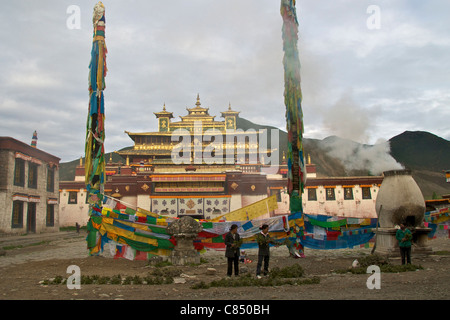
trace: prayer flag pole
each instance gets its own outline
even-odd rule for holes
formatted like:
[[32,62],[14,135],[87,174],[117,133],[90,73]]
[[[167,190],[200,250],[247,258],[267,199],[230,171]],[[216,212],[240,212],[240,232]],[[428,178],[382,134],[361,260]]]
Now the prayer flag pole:
[[[303,118],[301,105],[302,99],[302,93],[300,83],[300,63],[297,46],[298,38],[298,22],[296,13],[295,0],[281,0],[280,12],[283,20],[282,33],[284,57],[283,58],[285,87],[284,90],[284,100],[286,108],[286,118],[288,137],[288,149],[287,153],[288,163],[288,183],[287,187],[290,201],[289,230],[288,235],[292,232],[294,237],[290,236],[295,241],[295,245],[287,238],[285,242],[289,249],[291,255],[295,257],[304,257],[301,241],[304,225],[302,203],[302,195],[306,181],[306,173],[304,161],[302,138],[303,134]],[[295,252],[294,248],[298,249],[300,253]]]
[[297,45],[298,39],[298,23],[295,5],[295,0],[281,0],[281,13],[283,20],[282,32],[284,56],[283,60],[285,85],[284,98],[286,109],[286,115],[288,138],[288,190],[290,197],[290,207],[291,213],[298,212],[302,212],[302,204],[301,197],[306,181],[306,176],[304,160],[302,139],[303,131],[303,118],[301,105],[302,99],[302,95],[300,83],[300,64]]
[[105,88],[105,78],[107,70],[106,65],[106,56],[107,50],[105,42],[105,8],[102,2],[98,2],[94,7],[93,16],[93,41],[91,53],[91,61],[89,67],[89,108],[87,120],[87,124],[85,148],[85,182],[88,195],[89,209],[89,214],[90,218],[87,227],[88,231],[87,246],[91,254],[97,253],[99,248],[99,242],[97,238],[97,231],[93,226],[94,217],[101,216],[105,177],[104,140],[105,142],[104,117],[104,98],[103,91]]

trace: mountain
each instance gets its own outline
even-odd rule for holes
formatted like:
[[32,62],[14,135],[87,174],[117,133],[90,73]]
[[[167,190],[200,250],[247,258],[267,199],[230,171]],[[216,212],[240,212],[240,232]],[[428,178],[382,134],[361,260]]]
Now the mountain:
[[[75,177],[75,170],[76,168],[79,164],[80,160],[78,158],[77,160],[69,161],[71,162],[60,163],[60,181],[73,181]],[[105,153],[105,158],[107,163],[110,159],[115,163],[120,162],[125,163],[125,159],[115,152],[111,152],[109,153]],[[121,151],[124,150],[131,148],[132,147],[128,147],[121,149]],[[82,159],[84,164],[84,156]]]
[[428,132],[418,131],[406,131],[390,139],[391,150],[391,154],[397,161],[401,163],[407,168],[412,170],[413,177],[421,189],[426,199],[431,199],[434,193],[436,195],[450,194],[450,183],[445,182],[443,170],[450,170],[450,141],[444,139]]
[[[354,176],[381,175],[383,171],[405,168],[411,169],[413,177],[419,186],[426,199],[431,199],[434,194],[439,196],[450,193],[450,183],[446,183],[443,170],[450,170],[450,142],[429,132],[415,131],[416,132],[406,131],[386,141],[372,146],[334,136],[330,136],[322,140],[303,138],[304,155],[306,159],[311,158],[311,162],[315,164],[318,177],[333,177]],[[256,131],[266,129],[268,130],[268,147],[278,149],[280,162],[284,151],[287,155],[287,133],[272,126],[259,125],[245,119],[237,117],[237,128],[245,131],[252,129]],[[75,169],[80,160],[75,160],[67,163],[61,163],[60,176],[61,181],[74,181]],[[104,158],[108,161],[112,156],[112,161],[125,163],[125,159],[116,153],[107,153]],[[271,143],[271,130],[276,130],[279,135],[279,143]]]
[[425,166],[428,170],[435,171],[450,170],[450,142],[442,138],[428,132],[418,131],[406,131],[390,139],[391,151],[391,155],[399,162],[411,169],[424,169]]

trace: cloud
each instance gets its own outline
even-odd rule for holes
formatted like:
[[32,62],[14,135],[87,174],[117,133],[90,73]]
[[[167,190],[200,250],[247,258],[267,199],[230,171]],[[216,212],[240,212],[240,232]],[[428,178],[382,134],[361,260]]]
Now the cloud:
[[[229,103],[242,117],[257,123],[285,128],[285,117],[280,5],[278,1],[240,0],[218,1],[195,0],[189,1],[175,0],[171,2],[138,0],[128,3],[105,0],[108,74],[106,78],[106,152],[133,144],[124,131],[155,131],[158,125],[152,112],[162,110],[163,103],[177,117],[187,114],[185,107],[193,107],[198,92],[202,102],[218,120]],[[450,68],[448,53],[450,42],[448,31],[450,24],[445,14],[450,8],[450,2],[434,0],[412,6],[408,1],[378,1],[382,13],[381,30],[371,31],[366,26],[368,3],[355,0],[318,2],[310,1],[297,2],[300,35],[299,44],[302,83],[305,136],[311,138],[323,138],[329,135],[340,135],[357,141],[375,143],[378,138],[389,138],[404,131],[419,128],[450,139],[450,131],[444,120],[450,116],[447,106],[450,102],[446,87]],[[28,142],[34,130],[39,132],[38,146],[68,162],[84,154],[84,141],[88,100],[87,78],[92,40],[92,1],[6,1],[0,13],[0,110],[0,134]],[[69,30],[66,25],[67,7],[74,4],[81,7],[81,29]]]

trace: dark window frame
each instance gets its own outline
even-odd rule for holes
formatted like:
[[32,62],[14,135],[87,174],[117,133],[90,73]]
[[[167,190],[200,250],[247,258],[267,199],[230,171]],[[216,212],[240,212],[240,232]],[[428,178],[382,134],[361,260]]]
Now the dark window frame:
[[362,198],[363,200],[367,200],[372,199],[371,192],[371,188],[369,187],[363,187],[361,188],[362,190]]
[[32,188],[36,189],[37,188],[38,178],[38,165],[35,163],[29,162],[28,165],[28,188]]
[[24,213],[23,215],[24,207],[24,201],[14,200],[13,203],[12,211],[11,224],[11,228],[23,228],[23,219]]
[[344,187],[344,200],[354,200],[353,189],[354,188],[348,187]]
[[55,180],[55,169],[48,166],[47,169],[47,192],[54,192]]
[[24,187],[25,185],[25,160],[24,160],[20,158],[15,158],[14,178],[13,184],[16,186]]
[[46,221],[46,226],[49,227],[54,227],[54,217],[55,205],[53,204],[47,204]]
[[325,188],[326,198],[327,201],[331,201],[336,200],[335,189],[336,188]]
[[68,191],[68,204],[77,204],[78,202],[78,192],[76,191]]
[[308,192],[308,201],[317,201],[317,189],[315,188],[307,188]]

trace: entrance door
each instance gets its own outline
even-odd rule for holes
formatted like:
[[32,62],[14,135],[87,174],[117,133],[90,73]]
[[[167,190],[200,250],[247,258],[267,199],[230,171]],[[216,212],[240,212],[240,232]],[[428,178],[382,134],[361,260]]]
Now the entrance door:
[[30,202],[28,203],[27,218],[27,232],[30,233],[35,233],[36,231],[36,203]]

